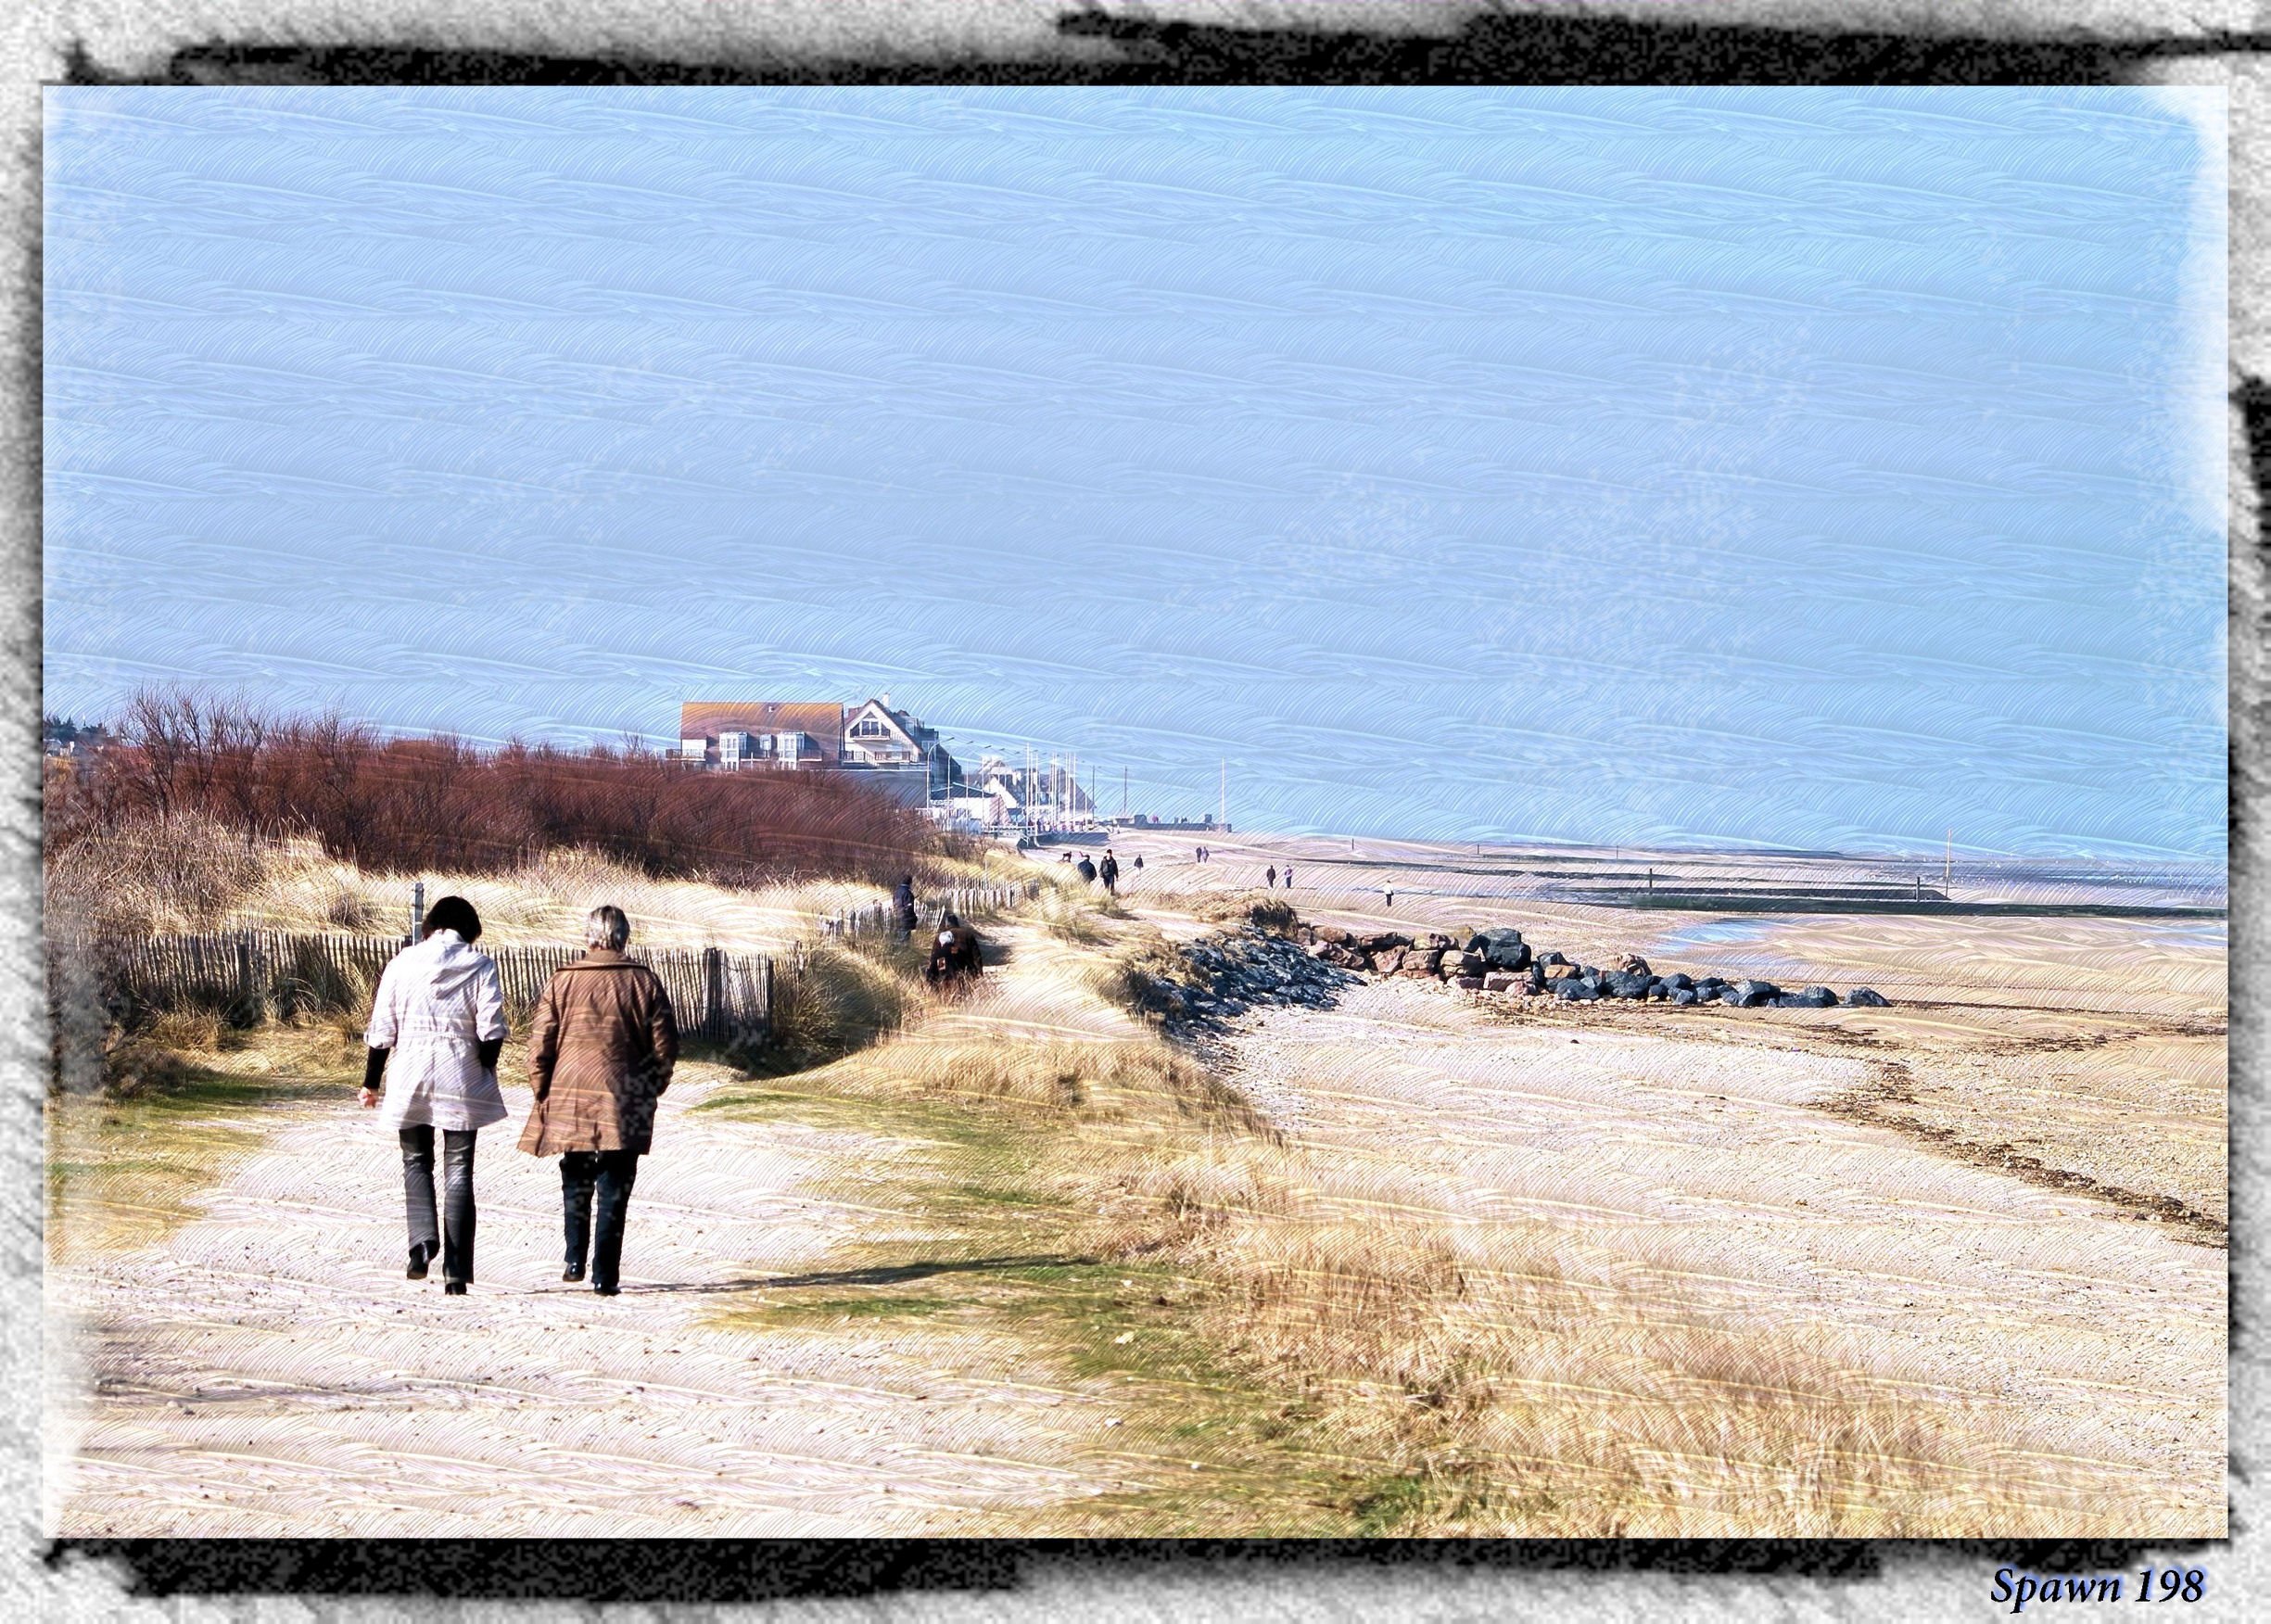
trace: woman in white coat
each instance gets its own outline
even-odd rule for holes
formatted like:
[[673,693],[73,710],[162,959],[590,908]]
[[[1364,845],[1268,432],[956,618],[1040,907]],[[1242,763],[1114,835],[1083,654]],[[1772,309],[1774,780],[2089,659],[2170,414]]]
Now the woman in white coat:
[[[472,947],[482,929],[471,903],[453,895],[438,900],[425,919],[422,939],[395,956],[382,974],[366,1034],[369,1052],[360,1102],[370,1110],[385,1102],[381,1121],[398,1130],[402,1158],[409,1238],[409,1279],[423,1279],[437,1255],[442,1262],[446,1293],[463,1294],[473,1276],[475,1227],[473,1165],[476,1130],[508,1116],[494,1071],[507,1032],[500,978],[493,959]],[[435,1134],[442,1136],[442,1208],[438,1219],[435,1185]]]

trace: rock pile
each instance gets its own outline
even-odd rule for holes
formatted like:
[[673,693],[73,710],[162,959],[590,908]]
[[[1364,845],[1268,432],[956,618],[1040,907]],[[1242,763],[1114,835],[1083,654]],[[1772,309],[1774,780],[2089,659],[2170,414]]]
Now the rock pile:
[[1172,1019],[1208,1024],[1242,1014],[1257,1005],[1286,1005],[1322,1009],[1331,1007],[1342,989],[1357,983],[1359,977],[1325,961],[1297,942],[1248,926],[1227,933],[1183,945],[1179,952],[1199,983],[1195,986],[1151,976],[1143,977],[1139,1003]]
[[1476,933],[1462,943],[1441,933],[1416,936],[1389,932],[1365,933],[1335,927],[1298,926],[1296,933],[1314,958],[1342,971],[1444,982],[1472,991],[1580,1002],[1610,999],[1662,1002],[1677,1006],[1718,1002],[1744,1008],[1886,1007],[1887,1000],[1869,987],[1855,987],[1842,999],[1829,987],[1814,986],[1792,993],[1770,982],[1654,973],[1644,959],[1625,955],[1605,970],[1573,962],[1558,952],[1534,953],[1517,930],[1501,927]]

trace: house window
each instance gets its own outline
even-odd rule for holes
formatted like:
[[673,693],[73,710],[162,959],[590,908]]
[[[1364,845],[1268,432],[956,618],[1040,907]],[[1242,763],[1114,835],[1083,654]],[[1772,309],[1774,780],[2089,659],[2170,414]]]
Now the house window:
[[864,738],[880,738],[887,736],[887,730],[882,722],[874,718],[863,718],[854,729],[855,736]]

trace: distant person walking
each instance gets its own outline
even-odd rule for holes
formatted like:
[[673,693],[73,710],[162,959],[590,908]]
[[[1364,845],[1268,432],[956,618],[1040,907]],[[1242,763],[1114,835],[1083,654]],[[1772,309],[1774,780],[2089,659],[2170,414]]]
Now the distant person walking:
[[[476,910],[461,896],[438,899],[424,918],[421,940],[394,956],[381,974],[366,1031],[367,1059],[360,1102],[365,1110],[384,1106],[380,1121],[397,1131],[402,1164],[409,1245],[408,1279],[425,1279],[433,1260],[441,1258],[446,1294],[463,1295],[474,1275],[476,1213],[473,1172],[477,1130],[508,1115],[493,1070],[507,1034],[499,973],[492,958],[472,947],[483,930]],[[442,1135],[442,1208],[436,1204],[435,1135]]]
[[1139,854],[1133,858],[1133,869],[1137,872],[1141,872],[1144,868],[1144,857]]
[[1293,888],[1293,871],[1289,864],[1284,871],[1283,878],[1284,888],[1289,891]]
[[893,899],[895,930],[902,940],[909,939],[917,925],[917,912],[911,875],[903,875],[894,889]]
[[1084,854],[1076,865],[1076,869],[1085,882],[1092,883],[1097,879],[1098,871],[1096,864]]
[[1108,894],[1116,894],[1116,886],[1120,872],[1120,865],[1110,849],[1107,848],[1097,871]]
[[1265,869],[1265,888],[1275,888],[1278,872],[1273,864]]
[[653,971],[625,957],[630,924],[621,909],[611,905],[593,909],[586,918],[587,953],[552,975],[533,1013],[529,1044],[532,1107],[518,1148],[537,1157],[560,1156],[565,1252],[565,1281],[584,1279],[588,1250],[592,1288],[599,1295],[616,1295],[627,1213],[640,1157],[650,1151],[656,1104],[669,1085],[679,1052],[679,1034],[668,996]]

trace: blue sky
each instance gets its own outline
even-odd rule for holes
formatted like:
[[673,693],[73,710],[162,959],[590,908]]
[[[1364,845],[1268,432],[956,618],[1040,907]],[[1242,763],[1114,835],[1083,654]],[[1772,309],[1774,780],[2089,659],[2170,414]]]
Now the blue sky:
[[47,93],[46,707],[98,715],[143,682],[197,681],[407,730],[666,740],[681,698],[856,699],[883,689],[961,744],[1070,752],[1163,814],[1210,806],[1224,758],[1240,826],[1440,838],[1935,848],[1947,826],[1974,851],[2221,856],[2226,842],[2221,146],[2166,94],[2139,91],[238,91],[133,88]]

